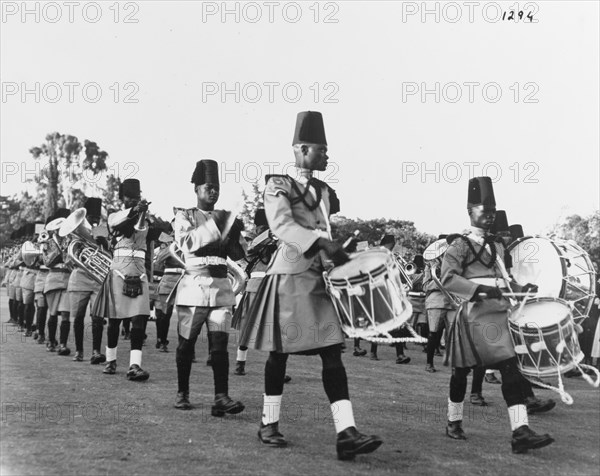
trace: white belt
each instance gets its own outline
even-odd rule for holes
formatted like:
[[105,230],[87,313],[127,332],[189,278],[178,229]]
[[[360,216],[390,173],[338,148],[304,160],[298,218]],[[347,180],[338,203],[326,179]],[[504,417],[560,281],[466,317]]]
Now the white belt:
[[227,260],[223,258],[214,256],[210,256],[206,257],[198,257],[186,259],[186,267],[198,266],[207,265],[227,265]]
[[482,277],[480,278],[469,278],[470,281],[480,285],[502,288],[507,288],[505,281],[501,278],[490,278]]
[[139,250],[135,251],[130,249],[122,248],[118,248],[113,251],[113,256],[116,257],[121,257],[140,258],[145,259],[145,251]]
[[263,278],[266,276],[266,272],[262,271],[257,271],[255,272],[251,272],[251,278]]
[[318,229],[312,230],[312,231],[321,238],[330,239],[328,232],[325,230],[316,230]]
[[163,274],[182,274],[183,271],[185,271],[181,268],[166,268],[163,272]]

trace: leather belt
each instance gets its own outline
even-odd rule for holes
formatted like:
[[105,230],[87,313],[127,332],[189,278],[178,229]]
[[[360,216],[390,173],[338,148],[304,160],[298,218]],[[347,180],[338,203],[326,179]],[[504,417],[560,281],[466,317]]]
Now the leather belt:
[[469,278],[469,280],[477,284],[482,285],[507,289],[506,285],[505,280],[499,277],[498,278],[486,277],[481,277],[479,278]]
[[207,265],[227,265],[227,260],[223,258],[215,256],[209,256],[205,257],[197,257],[186,259],[186,268],[189,267]]
[[123,248],[118,248],[114,250],[113,255],[115,257],[123,257],[138,258],[145,259],[145,255],[146,255],[145,251],[139,250],[135,250]]
[[181,268],[166,268],[165,270],[164,268],[163,274],[182,274],[184,270]]

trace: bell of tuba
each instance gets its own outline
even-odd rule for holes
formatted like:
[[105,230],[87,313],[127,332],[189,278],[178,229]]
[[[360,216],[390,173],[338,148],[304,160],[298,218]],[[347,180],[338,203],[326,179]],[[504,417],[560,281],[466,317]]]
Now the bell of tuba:
[[85,208],[79,208],[70,214],[61,225],[58,234],[63,237],[68,235],[72,235],[72,239],[67,248],[67,253],[70,259],[79,267],[88,273],[88,275],[98,283],[102,284],[109,273],[112,260],[110,254],[103,250],[94,240],[91,232],[92,228],[86,218],[87,212]]

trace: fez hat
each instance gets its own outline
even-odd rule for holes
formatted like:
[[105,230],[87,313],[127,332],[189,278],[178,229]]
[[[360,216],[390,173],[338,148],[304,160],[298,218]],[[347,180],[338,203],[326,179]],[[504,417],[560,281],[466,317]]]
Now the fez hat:
[[512,240],[514,241],[520,238],[524,237],[524,232],[522,226],[519,224],[509,225],[509,232],[510,230]]
[[469,180],[468,189],[468,193],[467,208],[472,208],[478,206],[483,205],[485,211],[496,211],[496,205],[491,177],[482,176],[484,177],[475,177]]
[[268,228],[268,222],[266,216],[265,210],[262,208],[260,208],[256,210],[256,211],[254,219],[254,225],[257,226],[267,226]]
[[196,167],[194,171],[192,176],[191,181],[195,185],[201,185],[207,183],[219,184],[218,168],[218,164],[216,161],[209,159],[204,159],[196,162]]
[[381,240],[380,243],[381,246],[383,246],[387,244],[394,244],[395,246],[396,240],[396,239],[394,235],[390,234],[385,234]]
[[52,215],[48,216],[45,220],[45,225],[46,225],[52,221],[55,217]]
[[35,223],[27,223],[25,226],[25,236],[31,237],[35,234],[35,230],[36,226]]
[[446,239],[449,236],[446,234],[442,234],[438,235],[438,240]]
[[70,210],[66,208],[58,208],[56,212],[52,218],[53,220],[59,218],[67,218],[70,214]]
[[508,222],[506,212],[503,210],[497,210],[496,213],[495,218],[490,230],[491,233],[495,234],[503,232],[508,232],[509,230]]
[[119,186],[119,199],[122,200],[124,196],[131,197],[135,197],[139,196],[141,192],[140,187],[140,181],[137,179],[125,179]]
[[295,130],[292,145],[305,143],[320,144],[327,145],[324,128],[323,118],[321,112],[309,111],[308,111],[298,113],[297,117]]
[[101,215],[102,203],[102,199],[98,198],[88,198],[85,203],[84,206],[87,212],[88,216],[100,217]]

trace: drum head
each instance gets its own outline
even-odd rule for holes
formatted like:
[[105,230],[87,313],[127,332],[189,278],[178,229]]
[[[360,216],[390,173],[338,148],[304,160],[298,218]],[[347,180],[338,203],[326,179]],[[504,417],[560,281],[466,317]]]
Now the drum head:
[[559,252],[551,240],[546,238],[532,237],[527,237],[518,240],[509,247],[509,251],[512,258],[512,264],[511,273],[517,282],[522,285],[529,283],[538,285],[538,296],[544,296],[548,297],[559,298],[562,289],[564,272]]
[[372,249],[352,255],[350,261],[340,266],[335,267],[328,273],[328,277],[332,282],[337,281],[353,280],[353,278],[363,278],[369,275],[374,276],[380,274],[382,270],[386,270],[386,263],[393,263],[391,253],[384,249]]
[[570,308],[564,301],[546,298],[544,299],[534,299],[526,302],[522,309],[521,313],[517,314],[521,305],[519,304],[515,306],[511,309],[511,321],[520,327],[528,327],[540,329],[559,324],[563,320],[568,317],[571,312]]

